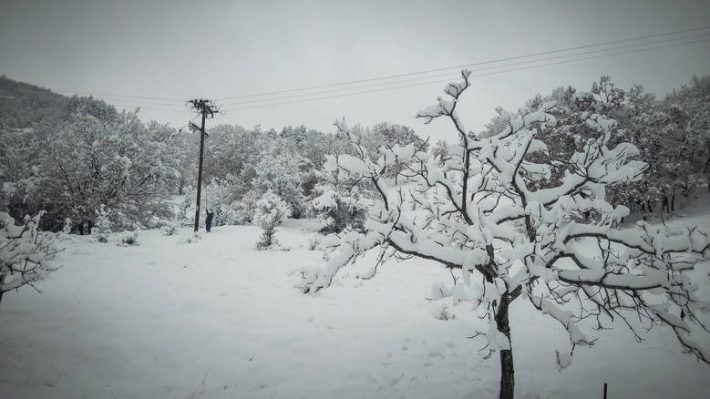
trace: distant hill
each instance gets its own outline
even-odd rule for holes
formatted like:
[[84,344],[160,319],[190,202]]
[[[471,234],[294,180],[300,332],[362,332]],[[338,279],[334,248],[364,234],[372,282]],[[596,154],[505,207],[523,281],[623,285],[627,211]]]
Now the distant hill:
[[53,92],[48,89],[10,79],[3,75],[0,79],[0,125],[23,128],[39,122],[54,122],[63,119],[68,115],[70,98]]

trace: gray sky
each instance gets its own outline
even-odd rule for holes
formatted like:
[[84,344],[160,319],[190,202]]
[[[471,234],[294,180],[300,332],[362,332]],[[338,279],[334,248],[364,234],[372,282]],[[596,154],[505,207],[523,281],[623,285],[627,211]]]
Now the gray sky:
[[[709,1],[520,1],[514,2],[440,1],[202,1],[0,0],[0,74],[60,91],[183,99],[195,97],[219,98],[371,78],[501,58],[587,44],[710,25]],[[570,84],[586,90],[600,75],[609,74],[622,88],[638,82],[651,91],[662,94],[688,81],[695,74],[710,74],[710,41],[475,78],[461,109],[468,128],[480,129],[494,113],[497,104],[513,110],[537,92],[547,93],[557,86]],[[345,117],[351,123],[373,124],[382,121],[411,125],[420,135],[451,139],[455,137],[444,123],[425,126],[414,118],[416,111],[433,103],[445,84],[438,84],[317,101],[227,112],[209,123],[234,123],[249,127],[259,123],[264,129],[303,124],[329,132],[334,118]],[[161,104],[143,104],[142,117],[182,126],[192,115],[176,101],[154,101]],[[239,106],[228,104],[249,99],[219,101],[225,111]],[[139,106],[134,103],[117,102],[115,97],[104,97],[116,106]],[[299,100],[291,93],[283,93],[276,102]]]

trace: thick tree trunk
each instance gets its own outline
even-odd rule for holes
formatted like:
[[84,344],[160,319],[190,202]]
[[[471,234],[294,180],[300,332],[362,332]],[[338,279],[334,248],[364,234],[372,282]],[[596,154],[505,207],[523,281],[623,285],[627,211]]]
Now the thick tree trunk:
[[506,336],[511,344],[509,349],[505,350],[500,350],[500,361],[501,369],[500,388],[499,399],[514,399],[514,387],[515,383],[514,374],[514,367],[510,329],[508,313],[508,309],[510,302],[510,295],[504,295],[499,306],[495,317],[498,330]]

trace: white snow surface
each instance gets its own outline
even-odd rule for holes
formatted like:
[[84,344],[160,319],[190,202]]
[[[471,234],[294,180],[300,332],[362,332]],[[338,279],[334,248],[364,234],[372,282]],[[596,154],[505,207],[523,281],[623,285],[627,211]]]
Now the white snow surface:
[[[260,228],[248,226],[219,227],[187,245],[188,229],[175,236],[163,236],[158,230],[141,232],[138,247],[118,247],[114,235],[108,244],[95,242],[95,238],[72,236],[58,242],[66,248],[57,261],[65,265],[40,284],[41,296],[30,289],[7,293],[0,305],[0,398],[358,398],[497,398],[499,371],[498,353],[485,361],[478,350],[486,342],[465,338],[484,327],[472,313],[471,304],[427,300],[435,283],[452,284],[450,273],[437,264],[416,259],[384,264],[373,279],[364,281],[356,277],[373,266],[376,253],[338,275],[333,286],[314,295],[305,295],[295,288],[300,267],[322,264],[319,252],[306,250],[308,238],[315,235],[313,223],[289,220],[276,234],[288,251],[256,251]],[[645,342],[637,343],[623,326],[599,334],[600,340],[591,348],[576,348],[572,365],[559,372],[554,351],[569,351],[568,338],[560,325],[519,299],[511,308],[512,343],[516,369],[516,398],[601,398],[603,382],[608,383],[611,398],[706,398],[709,367],[682,353],[671,331],[655,329]],[[679,220],[710,230],[710,215],[704,214]],[[442,302],[455,317],[440,318]]]

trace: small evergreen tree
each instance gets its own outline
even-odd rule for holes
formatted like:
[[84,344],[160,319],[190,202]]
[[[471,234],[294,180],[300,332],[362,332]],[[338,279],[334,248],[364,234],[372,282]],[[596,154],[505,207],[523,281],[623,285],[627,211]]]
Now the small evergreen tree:
[[263,229],[262,235],[260,239],[257,243],[257,249],[263,250],[272,248],[278,244],[274,236],[278,226],[282,224],[283,220],[288,217],[290,213],[288,204],[277,195],[268,190],[255,205],[254,223]]

